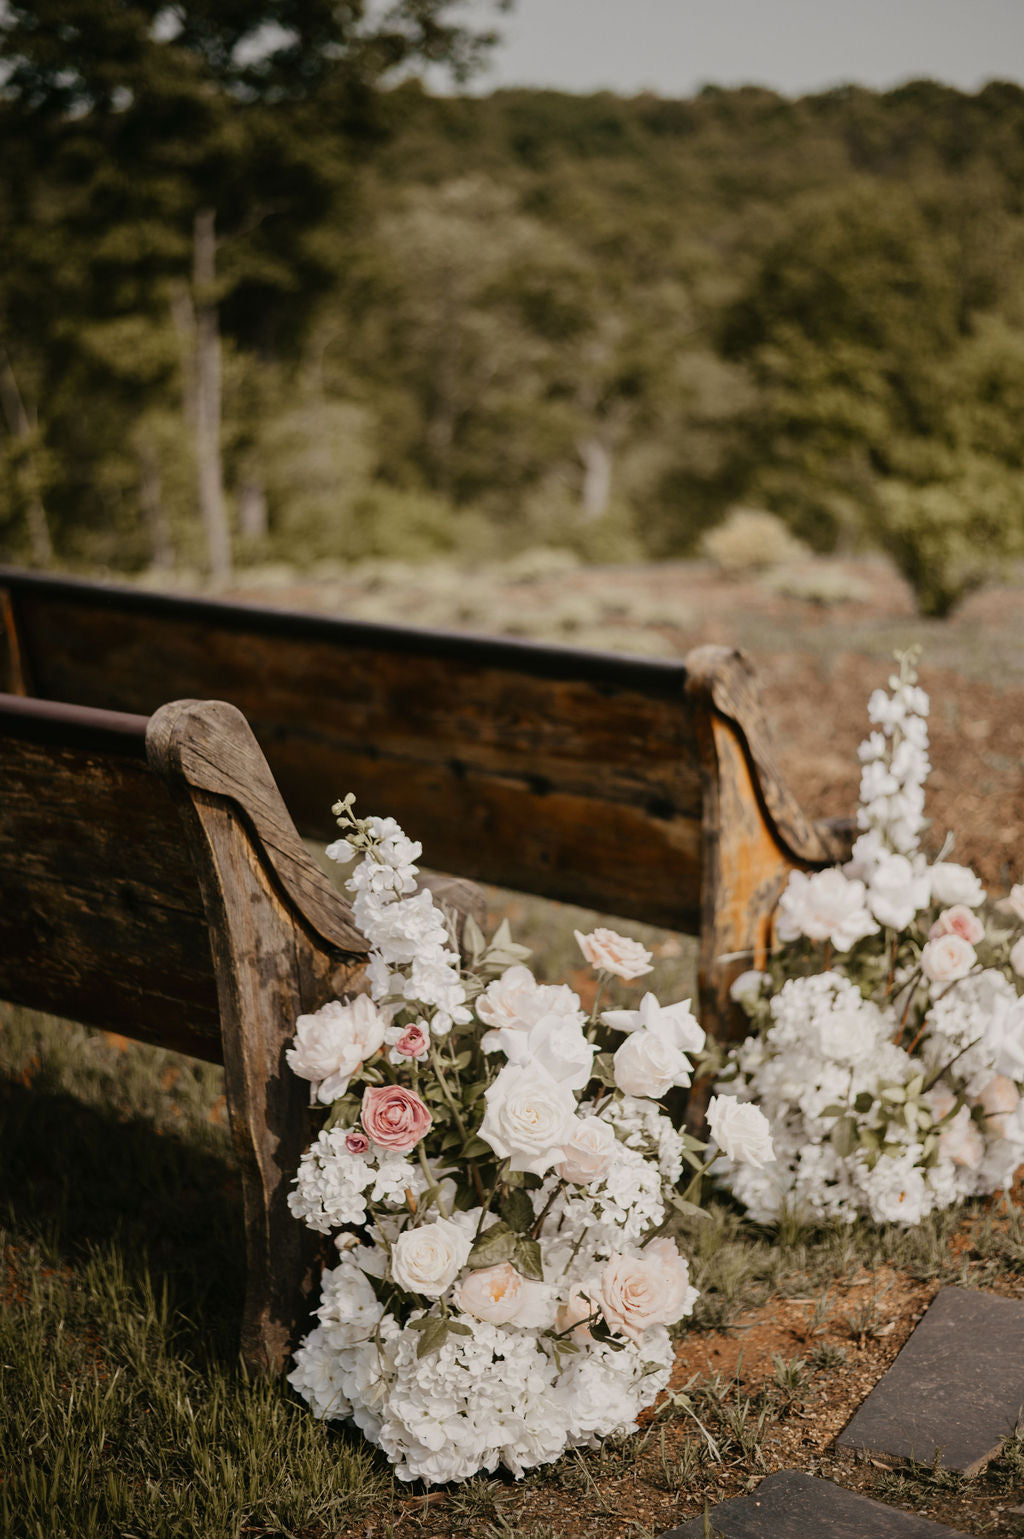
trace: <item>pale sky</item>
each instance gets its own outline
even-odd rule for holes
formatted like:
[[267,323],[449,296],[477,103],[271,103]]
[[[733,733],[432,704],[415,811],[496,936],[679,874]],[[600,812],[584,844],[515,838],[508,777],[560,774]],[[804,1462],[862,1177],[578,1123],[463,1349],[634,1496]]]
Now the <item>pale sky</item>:
[[606,88],[628,96],[648,89],[667,97],[691,96],[703,84],[763,84],[789,96],[817,92],[846,81],[886,89],[909,79],[929,76],[972,92],[992,78],[1024,82],[1024,0],[517,0],[512,12],[497,21],[505,39],[495,51],[490,69],[472,84],[476,92],[519,84],[586,93]]

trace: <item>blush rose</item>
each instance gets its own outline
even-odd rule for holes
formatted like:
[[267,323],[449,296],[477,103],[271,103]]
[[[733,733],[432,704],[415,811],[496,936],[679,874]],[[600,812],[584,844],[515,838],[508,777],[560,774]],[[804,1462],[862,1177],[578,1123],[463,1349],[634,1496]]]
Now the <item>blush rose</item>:
[[405,1153],[412,1149],[429,1130],[432,1125],[432,1117],[426,1105],[417,1095],[401,1086],[391,1085],[380,1087],[368,1087],[364,1092],[360,1115],[362,1125],[370,1139],[379,1147]]

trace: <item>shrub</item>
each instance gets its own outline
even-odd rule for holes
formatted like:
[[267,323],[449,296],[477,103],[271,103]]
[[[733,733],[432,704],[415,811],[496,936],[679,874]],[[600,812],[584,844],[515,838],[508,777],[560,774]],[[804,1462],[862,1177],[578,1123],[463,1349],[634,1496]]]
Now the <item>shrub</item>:
[[702,543],[702,552],[729,576],[764,570],[809,555],[806,547],[794,537],[780,518],[766,511],[737,507],[732,510],[721,524],[705,533]]

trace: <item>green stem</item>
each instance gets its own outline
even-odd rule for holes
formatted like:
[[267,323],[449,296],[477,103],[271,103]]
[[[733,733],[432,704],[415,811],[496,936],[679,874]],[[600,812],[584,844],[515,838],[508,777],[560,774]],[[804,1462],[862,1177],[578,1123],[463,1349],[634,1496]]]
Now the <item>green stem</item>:
[[444,1073],[436,1046],[431,1042],[430,1053],[431,1061],[438,1079],[444,1098],[451,1112],[457,1128],[464,1142],[468,1141],[467,1131],[457,1104],[452,1094]]

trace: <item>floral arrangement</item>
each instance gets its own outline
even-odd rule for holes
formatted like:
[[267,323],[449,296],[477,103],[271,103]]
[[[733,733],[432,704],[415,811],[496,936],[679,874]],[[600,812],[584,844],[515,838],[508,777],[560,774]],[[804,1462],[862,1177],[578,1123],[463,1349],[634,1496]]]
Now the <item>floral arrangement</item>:
[[1007,1186],[1024,1157],[1024,1000],[1020,996],[1024,962],[1024,886],[1016,885],[1001,904],[986,903],[986,891],[972,870],[946,860],[949,839],[934,864],[920,851],[928,760],[927,701],[910,653],[898,655],[898,671],[869,699],[870,734],[858,749],[862,768],[857,837],[849,864],[813,874],[793,872],[779,902],[774,933],[779,944],[767,972],[744,972],[732,988],[757,1030],[729,1055],[719,1087],[757,1101],[769,1119],[778,1161],[768,1169],[721,1158],[715,1170],[759,1221],[774,1221],[784,1209],[806,1219],[869,1217],[908,1225],[967,1196]]
[[[668,1329],[691,1313],[697,1296],[686,1261],[666,1232],[678,1210],[694,1212],[702,1144],[676,1131],[656,1099],[690,1081],[691,1057],[705,1041],[687,1002],[663,1006],[648,992],[636,1009],[599,1009],[601,993],[613,979],[631,982],[651,971],[651,955],[638,943],[603,928],[576,937],[599,982],[589,1019],[570,987],[538,983],[503,923],[489,943],[471,919],[463,924],[461,965],[454,920],[415,884],[420,850],[392,819],[355,818],[351,795],[334,809],[345,835],[327,849],[332,859],[357,863],[347,882],[357,922],[371,945],[365,993],[299,1018],[288,1064],[310,1084],[313,1103],[329,1108],[324,1126],[303,1159],[289,1201],[292,1212],[320,1233],[336,1233],[338,1264],[324,1273],[317,1324],[299,1348],[290,1381],[319,1417],[349,1418],[390,1457],[400,1478],[444,1483],[503,1465],[517,1475],[578,1445],[630,1431],[667,1382],[673,1358]],[[723,1096],[712,1110],[720,1148],[757,1163],[772,1158],[766,1122],[754,1106]],[[685,1196],[675,1193],[685,1164],[695,1172]]]

